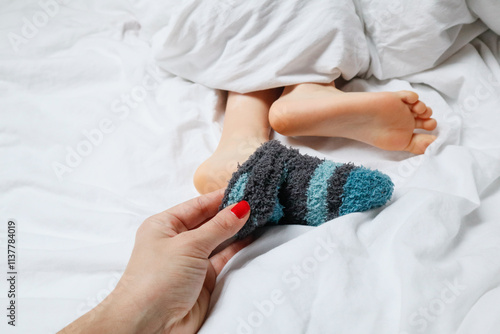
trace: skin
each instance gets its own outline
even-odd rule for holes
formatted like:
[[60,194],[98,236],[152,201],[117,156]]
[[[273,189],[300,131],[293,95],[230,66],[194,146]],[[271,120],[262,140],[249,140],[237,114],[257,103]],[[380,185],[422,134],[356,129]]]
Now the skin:
[[146,219],[138,229],[134,248],[130,260],[122,277],[115,288],[106,299],[93,309],[60,331],[59,334],[83,333],[194,333],[201,327],[207,312],[211,294],[214,288],[217,276],[225,265],[237,252],[250,243],[252,239],[245,239],[231,244],[213,256],[210,256],[216,247],[237,233],[249,217],[249,212],[240,219],[231,210],[234,204],[217,213],[223,194],[222,189],[186,202]]
[[269,114],[270,124],[275,131],[288,136],[315,136],[348,138],[363,142],[385,150],[394,151],[406,151],[416,154],[423,154],[426,149],[437,137],[427,134],[416,134],[413,130],[420,129],[431,131],[436,128],[437,122],[431,118],[432,110],[419,100],[419,95],[411,91],[346,93],[339,90],[332,84],[303,84],[286,87],[281,97],[271,106]]
[[207,193],[216,189],[226,187],[231,175],[236,171],[238,164],[242,164],[262,143],[269,140],[269,133],[271,129],[285,136],[317,136],[350,138],[385,150],[396,151],[406,151],[416,154],[423,154],[429,145],[437,138],[433,135],[413,132],[418,129],[432,131],[438,126],[436,120],[431,118],[432,110],[421,101],[416,93],[410,91],[345,93],[336,88],[334,83],[327,84],[305,83],[292,86],[243,94],[229,92],[222,135],[218,147],[212,156],[199,166],[194,176],[194,185],[200,193]]
[[212,157],[206,160],[197,170],[194,175],[194,184],[200,194],[204,194],[227,186],[227,183],[239,164],[241,164],[263,143],[269,140],[271,128],[268,117],[270,106],[280,97],[281,89],[274,89],[254,92],[246,94],[241,94],[233,92],[228,92],[228,97],[226,106],[223,130],[218,146]]

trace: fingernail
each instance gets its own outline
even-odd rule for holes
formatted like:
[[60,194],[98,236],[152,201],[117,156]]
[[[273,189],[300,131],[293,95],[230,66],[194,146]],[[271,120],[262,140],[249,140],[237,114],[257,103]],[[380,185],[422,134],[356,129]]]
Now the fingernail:
[[244,200],[241,201],[231,209],[231,212],[235,215],[240,219],[244,217],[250,210],[250,206],[248,202]]

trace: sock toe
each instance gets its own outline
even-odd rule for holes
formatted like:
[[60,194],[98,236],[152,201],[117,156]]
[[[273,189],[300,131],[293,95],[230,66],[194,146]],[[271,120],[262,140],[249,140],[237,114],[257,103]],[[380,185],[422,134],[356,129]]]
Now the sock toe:
[[382,206],[389,201],[393,193],[394,185],[389,176],[386,175],[376,170],[370,170],[364,167],[360,167],[352,170],[343,188],[342,204],[339,210],[339,216],[355,212],[359,212],[368,210]]

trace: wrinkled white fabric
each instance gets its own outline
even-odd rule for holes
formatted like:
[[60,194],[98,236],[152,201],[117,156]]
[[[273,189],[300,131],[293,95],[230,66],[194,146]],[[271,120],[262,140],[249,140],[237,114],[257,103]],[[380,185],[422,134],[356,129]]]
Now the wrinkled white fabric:
[[305,82],[330,82],[342,75],[344,79],[350,80],[355,76],[369,77],[373,75],[379,79],[389,79],[429,69],[443,61],[485,30],[485,25],[477,19],[478,15],[490,22],[491,12],[500,11],[499,4],[474,4],[472,11],[464,0],[449,0],[401,1],[342,0],[282,1],[263,0],[247,1],[213,1],[191,0],[176,5],[166,19],[167,23],[162,27],[157,25],[153,41],[155,56],[162,68],[181,77],[213,88],[243,92],[253,91]]
[[170,72],[192,81],[214,88],[244,92],[282,86],[306,81],[331,82],[342,74],[347,80],[367,70],[369,62],[367,45],[364,37],[362,23],[357,15],[354,3],[350,0],[332,1],[324,0],[302,1],[279,1],[267,0],[245,1],[192,1],[180,3],[169,17],[168,25],[162,28],[153,38],[153,46],[160,66]]

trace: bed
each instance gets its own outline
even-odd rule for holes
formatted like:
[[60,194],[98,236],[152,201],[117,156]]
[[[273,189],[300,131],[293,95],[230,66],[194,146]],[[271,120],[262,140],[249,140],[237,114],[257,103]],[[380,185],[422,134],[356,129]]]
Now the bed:
[[[14,329],[3,314],[0,329],[2,333],[54,333],[96,305],[115,287],[130,257],[136,229],[146,217],[197,195],[191,180],[196,167],[213,153],[220,136],[223,118],[223,90],[248,91],[307,81],[329,82],[343,75],[345,91],[415,90],[434,111],[437,139],[421,157],[402,152],[387,152],[351,140],[335,138],[288,138],[275,133],[274,138],[307,154],[342,162],[352,162],[388,173],[396,184],[392,200],[383,208],[343,216],[316,227],[289,225],[266,228],[257,240],[234,257],[220,274],[202,333],[498,333],[500,329],[500,130],[500,5],[495,0],[401,2],[360,0],[346,1],[273,2],[266,0],[245,3],[227,0],[218,2],[84,1],[43,0],[1,3],[0,21],[0,236],[2,272],[7,275],[8,221],[16,222],[17,321]],[[2,313],[9,306],[8,282],[3,278],[0,284]]]

